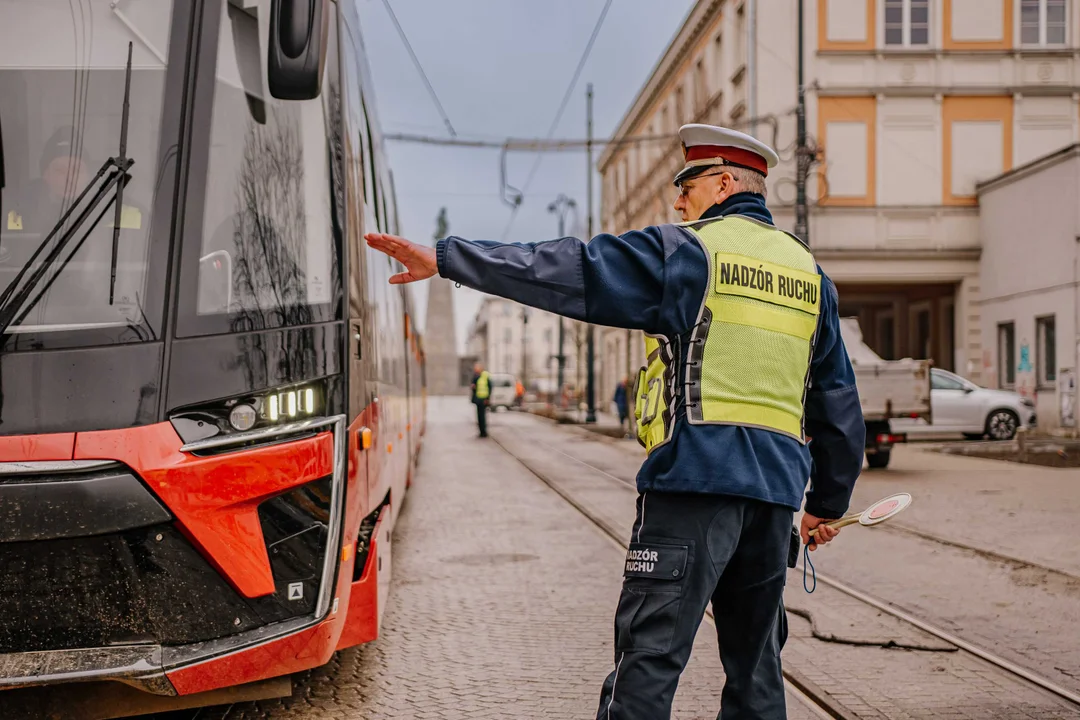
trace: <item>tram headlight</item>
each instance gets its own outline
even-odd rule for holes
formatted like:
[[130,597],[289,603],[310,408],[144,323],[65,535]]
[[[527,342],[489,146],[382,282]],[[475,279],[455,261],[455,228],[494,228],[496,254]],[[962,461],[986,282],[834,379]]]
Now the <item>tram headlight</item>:
[[262,399],[263,417],[272,423],[292,421],[316,414],[316,396],[314,388],[310,387],[292,389],[269,395]]
[[257,414],[255,410],[251,405],[245,404],[238,404],[229,412],[229,421],[231,426],[238,431],[245,431],[253,428],[257,420]]
[[211,437],[300,421],[325,414],[328,394],[332,387],[326,378],[303,384],[276,388],[253,394],[248,394],[179,408],[170,413],[170,419],[174,427],[185,443],[193,442]]

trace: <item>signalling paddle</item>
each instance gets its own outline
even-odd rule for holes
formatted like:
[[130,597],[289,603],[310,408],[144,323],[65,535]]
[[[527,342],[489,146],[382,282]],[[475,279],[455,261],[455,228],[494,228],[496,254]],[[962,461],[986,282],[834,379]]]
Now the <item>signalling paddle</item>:
[[[887,497],[874,503],[860,513],[850,514],[839,519],[826,523],[827,526],[836,529],[857,523],[864,526],[872,526],[887,521],[907,508],[912,503],[912,496],[907,493],[899,493]],[[811,537],[816,536],[817,532],[816,528],[809,531]]]

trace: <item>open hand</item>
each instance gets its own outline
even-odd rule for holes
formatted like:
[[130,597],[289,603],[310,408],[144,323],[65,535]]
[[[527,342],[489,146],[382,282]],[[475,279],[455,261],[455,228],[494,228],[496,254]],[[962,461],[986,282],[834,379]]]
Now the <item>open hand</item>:
[[[831,520],[819,518],[809,513],[804,512],[801,522],[800,532],[803,543],[809,545],[810,552],[816,550],[818,546],[827,543],[837,536],[840,532],[840,528],[832,528],[827,525]],[[814,529],[818,529],[814,536],[810,536],[809,532]]]
[[407,272],[395,274],[388,280],[392,284],[402,284],[427,279],[436,275],[438,271],[436,251],[432,248],[414,243],[404,238],[388,234],[370,233],[364,236],[369,246],[392,257],[405,265]]

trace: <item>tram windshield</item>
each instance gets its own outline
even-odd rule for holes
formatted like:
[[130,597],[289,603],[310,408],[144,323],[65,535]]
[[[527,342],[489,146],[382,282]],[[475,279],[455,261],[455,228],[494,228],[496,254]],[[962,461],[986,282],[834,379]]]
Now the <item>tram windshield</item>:
[[[116,196],[113,187],[24,299],[4,334],[13,337],[89,329],[104,330],[104,337],[123,343],[148,336],[138,329],[160,322],[146,318],[147,293],[164,293],[163,287],[148,287],[149,233],[155,188],[172,0],[0,0],[0,126],[4,182],[0,195],[0,300],[7,302],[20,293],[8,292],[22,286],[47,260],[48,250],[79,213],[74,213],[57,229],[60,220],[110,157],[119,155],[129,42],[133,46],[126,156],[135,160],[124,190],[115,255],[114,251],[115,205],[96,218]],[[160,308],[160,298],[150,304]]]

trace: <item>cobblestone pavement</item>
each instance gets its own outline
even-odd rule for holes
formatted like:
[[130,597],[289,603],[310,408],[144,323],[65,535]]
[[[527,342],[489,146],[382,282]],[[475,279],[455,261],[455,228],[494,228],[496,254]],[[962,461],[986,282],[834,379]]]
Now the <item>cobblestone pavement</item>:
[[[1080,470],[1034,467],[982,459],[942,455],[917,445],[895,448],[892,466],[886,471],[865,472],[858,481],[852,505],[855,509],[894,492],[909,491],[916,498],[910,509],[891,523],[873,529],[849,528],[841,540],[816,553],[814,561],[820,572],[885,600],[1074,691],[1080,693],[1080,576],[1073,575],[1072,556],[1078,552],[1074,517],[1080,516]],[[632,481],[642,454],[635,442],[604,439],[577,427],[564,428],[575,440],[573,452],[627,482]],[[968,548],[987,548],[988,554]]]
[[[942,652],[943,642],[820,584],[812,597],[803,593],[801,573],[789,578],[788,605],[799,615],[791,618],[791,638],[785,652],[785,664],[839,700],[854,717],[1080,717],[1080,712],[964,653]],[[612,528],[629,528],[633,518],[633,493],[624,482],[632,477],[641,456],[633,446],[622,441],[602,439],[576,428],[559,427],[536,418],[517,415],[501,418],[493,427],[493,434],[519,457]],[[923,540],[934,547],[920,549],[910,536],[852,527],[840,542],[814,555],[820,569],[835,576],[838,567],[851,567],[858,557],[861,569],[875,567],[878,574],[851,578],[857,587],[895,602],[893,592],[905,586],[918,592],[919,583],[936,582],[925,595],[932,609],[959,596],[977,604],[1002,600],[983,596],[996,578],[954,556],[970,553]],[[966,618],[977,636],[971,639],[1000,653],[1006,635],[1021,632],[1033,619],[1014,613],[1004,627],[990,618]],[[1067,646],[1078,644],[1070,623],[1057,638],[1047,638],[1028,630],[1029,645],[1046,662],[1056,648],[1068,656]],[[1038,622],[1055,623],[1053,599],[1040,598],[1041,588],[1024,596],[1031,610],[1046,613]],[[904,651],[815,640],[815,634],[859,643],[878,642],[927,649]],[[859,491],[869,499],[884,494],[878,487],[862,487]],[[575,461],[575,456],[607,472],[601,474]]]
[[[381,637],[376,643],[337,654],[328,666],[297,676],[293,698],[208,710],[199,720],[278,720],[340,718],[372,720],[431,718],[593,718],[602,680],[613,666],[612,623],[621,580],[622,550],[494,442],[477,439],[465,400],[430,400],[428,430],[419,475],[409,493],[396,530],[393,557],[395,579]],[[713,630],[705,624],[676,697],[675,718],[715,718],[722,678]],[[819,717],[789,695],[789,715],[794,720]],[[502,424],[509,413],[493,417],[493,424]]]
[[[1080,554],[1075,518],[1080,517],[1080,470],[1048,468],[934,453],[917,445],[899,448],[888,471],[864,473],[858,482],[853,504],[857,508],[896,491],[912,493],[914,504],[893,523],[872,529],[851,528],[840,542],[820,553],[816,563],[821,572],[901,607],[1076,692],[1080,691]],[[984,554],[949,543],[991,551]]]
[[927,445],[914,444],[895,448],[891,465],[886,471],[864,472],[857,485],[854,501],[868,503],[891,492],[908,491],[916,501],[895,523],[951,541],[989,550],[1021,560],[1059,570],[1080,578],[1080,545],[1077,541],[1076,517],[1080,517],[1080,468],[1051,468],[932,452]]

